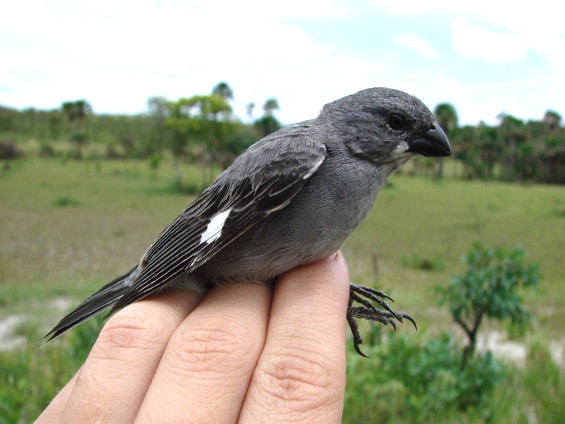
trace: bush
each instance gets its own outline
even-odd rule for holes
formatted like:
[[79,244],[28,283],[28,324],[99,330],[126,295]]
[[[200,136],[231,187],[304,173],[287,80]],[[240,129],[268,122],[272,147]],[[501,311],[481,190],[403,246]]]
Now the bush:
[[127,158],[125,154],[117,148],[114,144],[111,143],[107,145],[106,152],[106,158],[109,159],[125,159]]
[[52,158],[56,156],[56,152],[54,148],[48,143],[45,142],[40,145],[39,152],[39,156],[41,157],[48,158]]
[[[367,360],[354,354],[349,355],[347,365],[348,387],[344,417],[347,422],[397,422],[402,419],[408,422],[437,421],[464,410],[471,410],[484,416],[486,404],[495,387],[504,377],[504,369],[501,363],[494,360],[491,354],[476,355],[469,359],[466,367],[461,369],[462,348],[451,340],[450,334],[444,333],[438,336],[428,339],[394,335],[369,348],[371,359]],[[479,412],[479,405],[484,408]]]
[[402,258],[402,263],[404,266],[412,268],[423,271],[443,271],[445,268],[445,260],[443,257],[439,256],[432,258],[423,258],[417,255],[410,255]]
[[61,196],[52,200],[53,207],[54,206],[60,207],[75,206],[80,206],[80,202],[76,199],[69,196]]
[[0,159],[8,159],[6,160],[15,159],[21,157],[25,154],[21,151],[15,143],[16,142],[2,140],[0,143]]
[[539,276],[539,264],[526,264],[526,251],[520,247],[508,248],[487,248],[475,242],[468,256],[463,258],[467,268],[467,273],[454,276],[450,285],[444,288],[439,287],[438,291],[441,297],[440,304],[447,304],[455,322],[462,328],[469,340],[462,359],[462,368],[466,365],[467,357],[474,353],[478,332],[483,319],[487,317],[498,320],[508,320],[515,326],[523,328],[529,323],[531,316],[527,311],[522,308],[522,300],[518,289],[537,286]]

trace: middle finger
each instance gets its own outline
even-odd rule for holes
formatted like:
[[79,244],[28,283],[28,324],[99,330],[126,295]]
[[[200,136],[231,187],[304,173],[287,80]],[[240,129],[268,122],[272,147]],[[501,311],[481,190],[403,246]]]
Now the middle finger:
[[137,417],[137,422],[175,422],[179,420],[193,422],[232,422],[236,421],[252,375],[264,343],[272,294],[271,286],[249,283],[229,283],[216,288],[207,295],[197,309],[189,315],[171,338]]

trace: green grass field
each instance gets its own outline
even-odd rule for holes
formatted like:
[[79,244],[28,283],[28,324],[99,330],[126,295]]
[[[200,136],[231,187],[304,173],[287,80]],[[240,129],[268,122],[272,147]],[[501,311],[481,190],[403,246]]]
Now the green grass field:
[[[36,342],[62,315],[50,302],[58,298],[70,299],[69,309],[104,283],[131,268],[156,236],[192,199],[172,189],[173,172],[171,163],[164,163],[156,175],[144,161],[66,161],[29,158],[0,166],[0,321],[11,315],[25,315],[16,331],[29,339],[24,356],[18,351],[1,353],[3,373],[10,374],[10,366],[24,367],[31,362],[41,369],[47,393],[36,393],[36,397],[0,399],[0,411],[17,409],[20,401],[24,411],[5,422],[26,422],[42,409],[47,401],[80,364],[61,352],[70,337],[82,337],[80,332],[40,350]],[[343,248],[354,282],[378,286],[394,296],[397,310],[409,312],[425,332],[455,331],[446,309],[438,307],[434,287],[448,284],[449,276],[463,271],[460,259],[476,240],[492,246],[520,244],[528,251],[530,261],[539,262],[542,276],[539,288],[525,292],[525,308],[534,314],[533,328],[522,338],[525,344],[563,342],[565,319],[565,187],[475,182],[449,179],[436,183],[424,178],[399,174],[394,176],[381,193],[372,212]],[[199,169],[187,166],[183,171],[186,179],[200,182]],[[21,390],[33,382],[22,374]],[[413,332],[411,327],[405,326],[398,331]],[[88,328],[97,328],[99,321]]]

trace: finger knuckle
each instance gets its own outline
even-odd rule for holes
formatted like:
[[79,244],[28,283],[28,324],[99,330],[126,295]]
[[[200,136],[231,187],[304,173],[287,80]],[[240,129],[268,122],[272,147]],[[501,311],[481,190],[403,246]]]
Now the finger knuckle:
[[133,309],[123,311],[112,317],[104,327],[99,337],[98,342],[101,346],[106,347],[108,352],[117,352],[123,349],[148,349],[155,345],[164,343],[167,333],[168,323],[155,313],[138,308],[131,308]]
[[297,412],[301,412],[318,408],[333,403],[338,398],[337,381],[331,365],[332,361],[320,357],[320,353],[303,351],[299,352],[287,352],[282,354],[278,353],[265,359],[260,368],[259,377],[262,381],[261,385],[265,392],[276,399],[284,402],[286,408],[290,407]]
[[210,320],[187,326],[177,333],[171,343],[174,347],[171,351],[175,353],[174,362],[184,368],[196,372],[209,372],[213,371],[222,374],[234,369],[238,370],[247,359],[254,342],[252,337],[247,328],[239,323],[224,320],[216,323]]

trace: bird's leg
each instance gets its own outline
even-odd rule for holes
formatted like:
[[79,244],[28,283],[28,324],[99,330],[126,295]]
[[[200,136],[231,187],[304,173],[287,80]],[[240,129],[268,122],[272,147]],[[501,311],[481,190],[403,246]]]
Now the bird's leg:
[[[365,319],[380,322],[383,324],[389,324],[396,330],[396,320],[403,324],[403,319],[409,320],[417,330],[417,325],[412,317],[406,314],[393,311],[384,299],[394,300],[383,292],[372,288],[350,284],[350,295],[347,313],[347,320],[353,335],[354,348],[358,354],[367,357],[360,349],[360,344],[364,343],[361,336],[355,319]],[[372,301],[376,303],[384,309],[376,309],[371,302]],[[353,301],[363,305],[361,306],[353,306]]]

